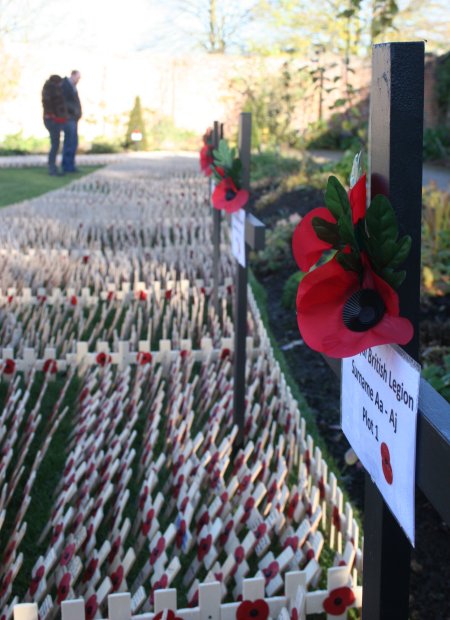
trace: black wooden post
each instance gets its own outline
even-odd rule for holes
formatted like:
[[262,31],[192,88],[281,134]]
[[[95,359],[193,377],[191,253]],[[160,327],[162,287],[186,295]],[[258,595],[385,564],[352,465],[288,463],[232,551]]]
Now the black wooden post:
[[[401,315],[409,318],[414,326],[414,339],[404,348],[411,357],[418,360],[419,325],[422,163],[423,103],[424,77],[424,43],[392,43],[377,45],[373,47],[370,136],[371,194],[382,193],[389,196],[397,215],[401,234],[409,234],[412,238],[412,249],[406,264],[407,278],[399,290]],[[364,524],[363,620],[384,620],[392,617],[398,620],[407,620],[409,601],[410,545],[403,531],[395,520],[377,488],[366,473]]]
[[[236,266],[235,290],[234,335],[234,380],[233,421],[239,427],[235,442],[236,449],[242,447],[244,438],[245,404],[245,376],[246,354],[247,319],[247,267],[242,267],[237,261]],[[242,189],[250,190],[250,164],[251,142],[251,113],[241,113],[239,127],[239,157],[242,163]],[[245,245],[246,266],[248,257],[247,243]]]
[[[221,211],[212,207],[213,215],[213,231],[212,235],[213,247],[213,306],[218,317],[219,314],[219,298],[218,293],[220,274],[220,255],[221,225]],[[220,137],[220,127],[218,121],[214,121],[213,128],[213,149],[218,149]]]

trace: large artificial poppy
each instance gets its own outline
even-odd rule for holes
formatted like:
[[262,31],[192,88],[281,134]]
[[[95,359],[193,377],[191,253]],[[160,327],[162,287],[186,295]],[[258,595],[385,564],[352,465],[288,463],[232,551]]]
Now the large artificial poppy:
[[211,146],[205,143],[200,152],[200,166],[201,170],[205,175],[209,177],[212,173],[211,165],[213,164],[214,160],[213,158]]
[[217,184],[212,195],[212,202],[215,209],[224,210],[228,213],[233,213],[245,206],[249,198],[249,191],[242,189],[238,189],[231,177],[226,177]]
[[413,337],[413,327],[409,320],[399,316],[399,303],[398,296],[390,286],[373,272],[366,256],[362,254],[363,277],[361,282],[357,273],[345,270],[335,259],[307,274],[300,283],[297,295],[297,313],[298,325],[303,339],[312,349],[336,358],[353,356],[373,346],[395,343],[406,344]]
[[[320,207],[314,209],[304,216],[295,229],[292,240],[292,248],[294,258],[301,271],[307,272],[320,258],[323,252],[332,248],[332,244],[319,238],[316,233],[313,226],[313,219],[319,218],[332,224],[336,224],[336,220],[332,213],[325,207]],[[351,210],[353,224],[355,224],[365,216],[366,210],[366,175],[363,174],[348,194]]]

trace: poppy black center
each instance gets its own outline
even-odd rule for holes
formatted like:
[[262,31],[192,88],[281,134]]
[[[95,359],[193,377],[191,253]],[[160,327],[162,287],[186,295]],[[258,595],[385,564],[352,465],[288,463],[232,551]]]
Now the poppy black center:
[[236,195],[236,191],[235,193],[232,189],[227,189],[225,194],[225,198],[228,202],[229,201],[233,200]]
[[252,609],[251,610],[249,615],[252,617],[257,617],[258,615],[258,610],[254,608]]
[[338,597],[334,599],[335,604],[338,606],[340,606],[342,603],[343,602],[341,598],[339,597]]
[[366,331],[378,324],[384,315],[386,310],[384,302],[378,292],[372,289],[360,289],[351,295],[351,297],[345,302],[342,313],[344,325],[352,331],[359,332]]

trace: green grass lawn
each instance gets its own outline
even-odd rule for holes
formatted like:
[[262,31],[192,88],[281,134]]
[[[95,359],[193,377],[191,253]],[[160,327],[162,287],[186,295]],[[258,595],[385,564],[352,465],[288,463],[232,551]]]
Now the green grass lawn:
[[14,168],[10,168],[0,169],[0,207],[2,207],[31,198],[39,196],[45,193],[59,188],[96,170],[102,166],[83,166],[79,172],[69,174],[59,177],[49,175],[46,167]]

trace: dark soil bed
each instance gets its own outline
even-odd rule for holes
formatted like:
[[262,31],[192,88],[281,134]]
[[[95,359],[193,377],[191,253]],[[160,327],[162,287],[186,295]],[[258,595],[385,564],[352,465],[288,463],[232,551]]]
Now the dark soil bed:
[[[297,270],[293,260],[274,273],[255,273],[267,294],[267,303],[271,330],[284,354],[291,371],[315,418],[319,432],[339,467],[342,480],[354,505],[363,511],[364,499],[364,472],[359,463],[351,466],[347,465],[344,457],[350,446],[340,428],[340,386],[338,380],[321,355],[309,349],[301,340],[294,311],[285,309],[281,303],[281,295],[286,279]],[[416,498],[416,547],[411,554],[410,620],[450,620],[450,528],[441,519],[422,493],[417,489]],[[282,195],[268,206],[253,212],[271,229],[279,219],[285,219],[295,213],[303,215],[313,208],[323,204],[323,194],[312,188],[303,188]],[[448,341],[450,298],[430,298],[422,305],[421,346],[426,347],[445,337]],[[258,191],[257,199],[264,193],[263,189]]]

